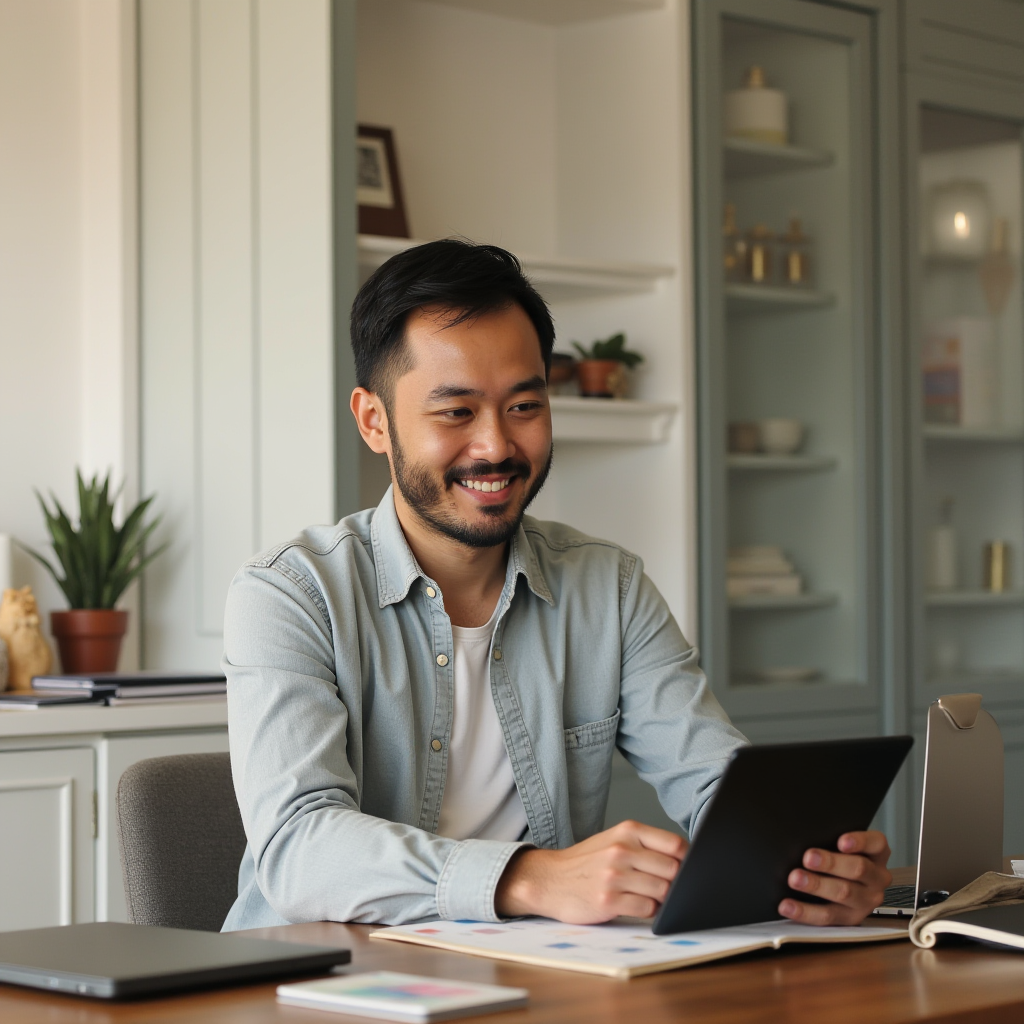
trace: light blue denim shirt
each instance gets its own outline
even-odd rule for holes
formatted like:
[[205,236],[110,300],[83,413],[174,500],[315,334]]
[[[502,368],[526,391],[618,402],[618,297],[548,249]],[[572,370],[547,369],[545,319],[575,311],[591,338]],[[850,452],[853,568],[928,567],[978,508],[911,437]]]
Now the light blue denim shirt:
[[[424,574],[406,543],[389,490],[378,508],[354,515],[331,527],[315,527],[243,566],[230,586],[226,609],[224,669],[228,679],[229,734],[234,781],[248,842],[239,871],[239,895],[223,927],[227,930],[318,920],[400,923],[428,918],[495,920],[494,893],[506,863],[521,843],[436,836],[445,781],[453,711],[452,629],[439,585]],[[563,848],[602,830],[615,745],[655,789],[667,813],[687,831],[693,829],[733,750],[745,742],[707,687],[695,648],[688,644],[636,555],[565,526],[526,518],[512,541],[489,660],[492,695],[529,827],[525,840],[541,848]]]

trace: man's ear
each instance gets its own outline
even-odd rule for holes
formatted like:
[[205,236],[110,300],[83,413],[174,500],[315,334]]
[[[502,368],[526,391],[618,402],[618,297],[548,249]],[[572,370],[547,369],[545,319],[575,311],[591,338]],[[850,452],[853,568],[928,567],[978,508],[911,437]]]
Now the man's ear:
[[361,436],[370,449],[376,453],[389,455],[391,449],[386,410],[380,396],[360,386],[353,390],[350,401],[350,408],[355,419]]

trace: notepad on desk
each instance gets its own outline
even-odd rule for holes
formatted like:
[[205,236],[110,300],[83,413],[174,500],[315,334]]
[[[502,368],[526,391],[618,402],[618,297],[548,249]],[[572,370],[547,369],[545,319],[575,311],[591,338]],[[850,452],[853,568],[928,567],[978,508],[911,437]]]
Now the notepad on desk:
[[575,926],[537,917],[492,924],[468,921],[445,921],[390,927],[371,933],[371,938],[408,942],[459,952],[534,965],[626,978],[694,965],[762,949],[777,949],[788,943],[848,943],[889,941],[907,938],[907,927],[895,926],[816,927],[783,920],[717,929],[655,936],[648,924],[621,920],[601,925]]

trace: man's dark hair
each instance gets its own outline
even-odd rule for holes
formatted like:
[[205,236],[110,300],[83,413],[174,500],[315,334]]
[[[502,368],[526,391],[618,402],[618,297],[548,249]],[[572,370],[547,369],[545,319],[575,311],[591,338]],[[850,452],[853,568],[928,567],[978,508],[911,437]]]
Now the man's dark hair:
[[398,253],[377,269],[359,290],[351,311],[351,339],[358,385],[380,395],[389,409],[395,380],[409,367],[404,343],[407,320],[412,312],[423,307],[437,307],[444,312],[447,327],[519,304],[537,331],[546,371],[550,369],[551,355],[554,342],[554,325],[547,304],[525,276],[517,257],[500,247],[448,238],[416,246]]

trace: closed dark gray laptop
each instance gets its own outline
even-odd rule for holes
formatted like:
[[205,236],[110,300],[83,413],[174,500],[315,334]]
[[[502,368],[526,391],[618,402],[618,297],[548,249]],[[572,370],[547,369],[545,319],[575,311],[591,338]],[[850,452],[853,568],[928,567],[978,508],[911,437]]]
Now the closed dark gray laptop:
[[0,982],[100,998],[127,998],[164,994],[194,988],[322,971],[351,960],[348,949],[295,944],[228,934],[107,922],[0,933]]

